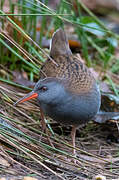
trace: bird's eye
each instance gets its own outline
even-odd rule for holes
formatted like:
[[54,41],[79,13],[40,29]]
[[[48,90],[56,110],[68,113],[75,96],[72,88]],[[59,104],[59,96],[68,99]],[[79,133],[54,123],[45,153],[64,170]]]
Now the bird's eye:
[[42,86],[40,89],[40,90],[45,91],[48,89],[46,86]]

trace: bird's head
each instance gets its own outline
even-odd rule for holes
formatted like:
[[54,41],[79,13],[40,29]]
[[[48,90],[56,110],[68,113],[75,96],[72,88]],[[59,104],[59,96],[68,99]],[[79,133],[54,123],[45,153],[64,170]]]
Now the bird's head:
[[46,78],[38,81],[35,86],[33,90],[34,91],[32,91],[22,98],[17,101],[14,105],[19,104],[17,103],[22,103],[31,99],[36,98],[39,102],[40,103],[49,104],[53,104],[54,102],[54,104],[63,100],[64,100],[67,93],[66,92],[66,88],[65,90],[64,84],[62,79],[52,78],[48,77],[50,78]]

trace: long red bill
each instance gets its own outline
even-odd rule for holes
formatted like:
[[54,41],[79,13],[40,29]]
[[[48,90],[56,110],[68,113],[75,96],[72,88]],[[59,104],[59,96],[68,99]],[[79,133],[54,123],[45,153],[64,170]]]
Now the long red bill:
[[13,104],[15,105],[19,103],[22,103],[31,99],[39,97],[38,96],[38,94],[33,92],[34,91],[31,92],[22,98],[20,99],[15,103]]

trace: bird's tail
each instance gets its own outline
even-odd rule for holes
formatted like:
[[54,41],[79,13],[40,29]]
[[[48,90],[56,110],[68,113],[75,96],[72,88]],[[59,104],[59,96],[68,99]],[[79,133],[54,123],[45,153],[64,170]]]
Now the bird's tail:
[[93,120],[96,122],[100,123],[104,123],[109,120],[111,119],[114,120],[118,120],[119,118],[119,112],[105,112],[99,111]]

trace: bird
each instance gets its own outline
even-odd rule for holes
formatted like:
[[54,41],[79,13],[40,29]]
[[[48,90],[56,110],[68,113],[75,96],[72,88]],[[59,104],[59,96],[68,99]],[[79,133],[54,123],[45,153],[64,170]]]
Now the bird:
[[[72,127],[71,134],[73,150],[73,155],[76,156],[75,146],[75,142],[76,130],[77,128],[93,119],[99,111],[101,102],[101,97],[99,87],[95,79],[87,66],[77,57],[73,55],[70,49],[67,37],[65,32],[61,27],[53,34],[52,38],[50,50],[50,56],[43,65],[41,69],[40,76],[40,80],[36,84],[33,90],[25,96],[17,101],[15,104],[22,103],[31,99],[36,98],[39,106],[42,112],[41,116],[46,115],[53,119],[53,120],[58,122],[67,126],[71,125]],[[52,62],[50,58],[54,59],[55,63]]]

